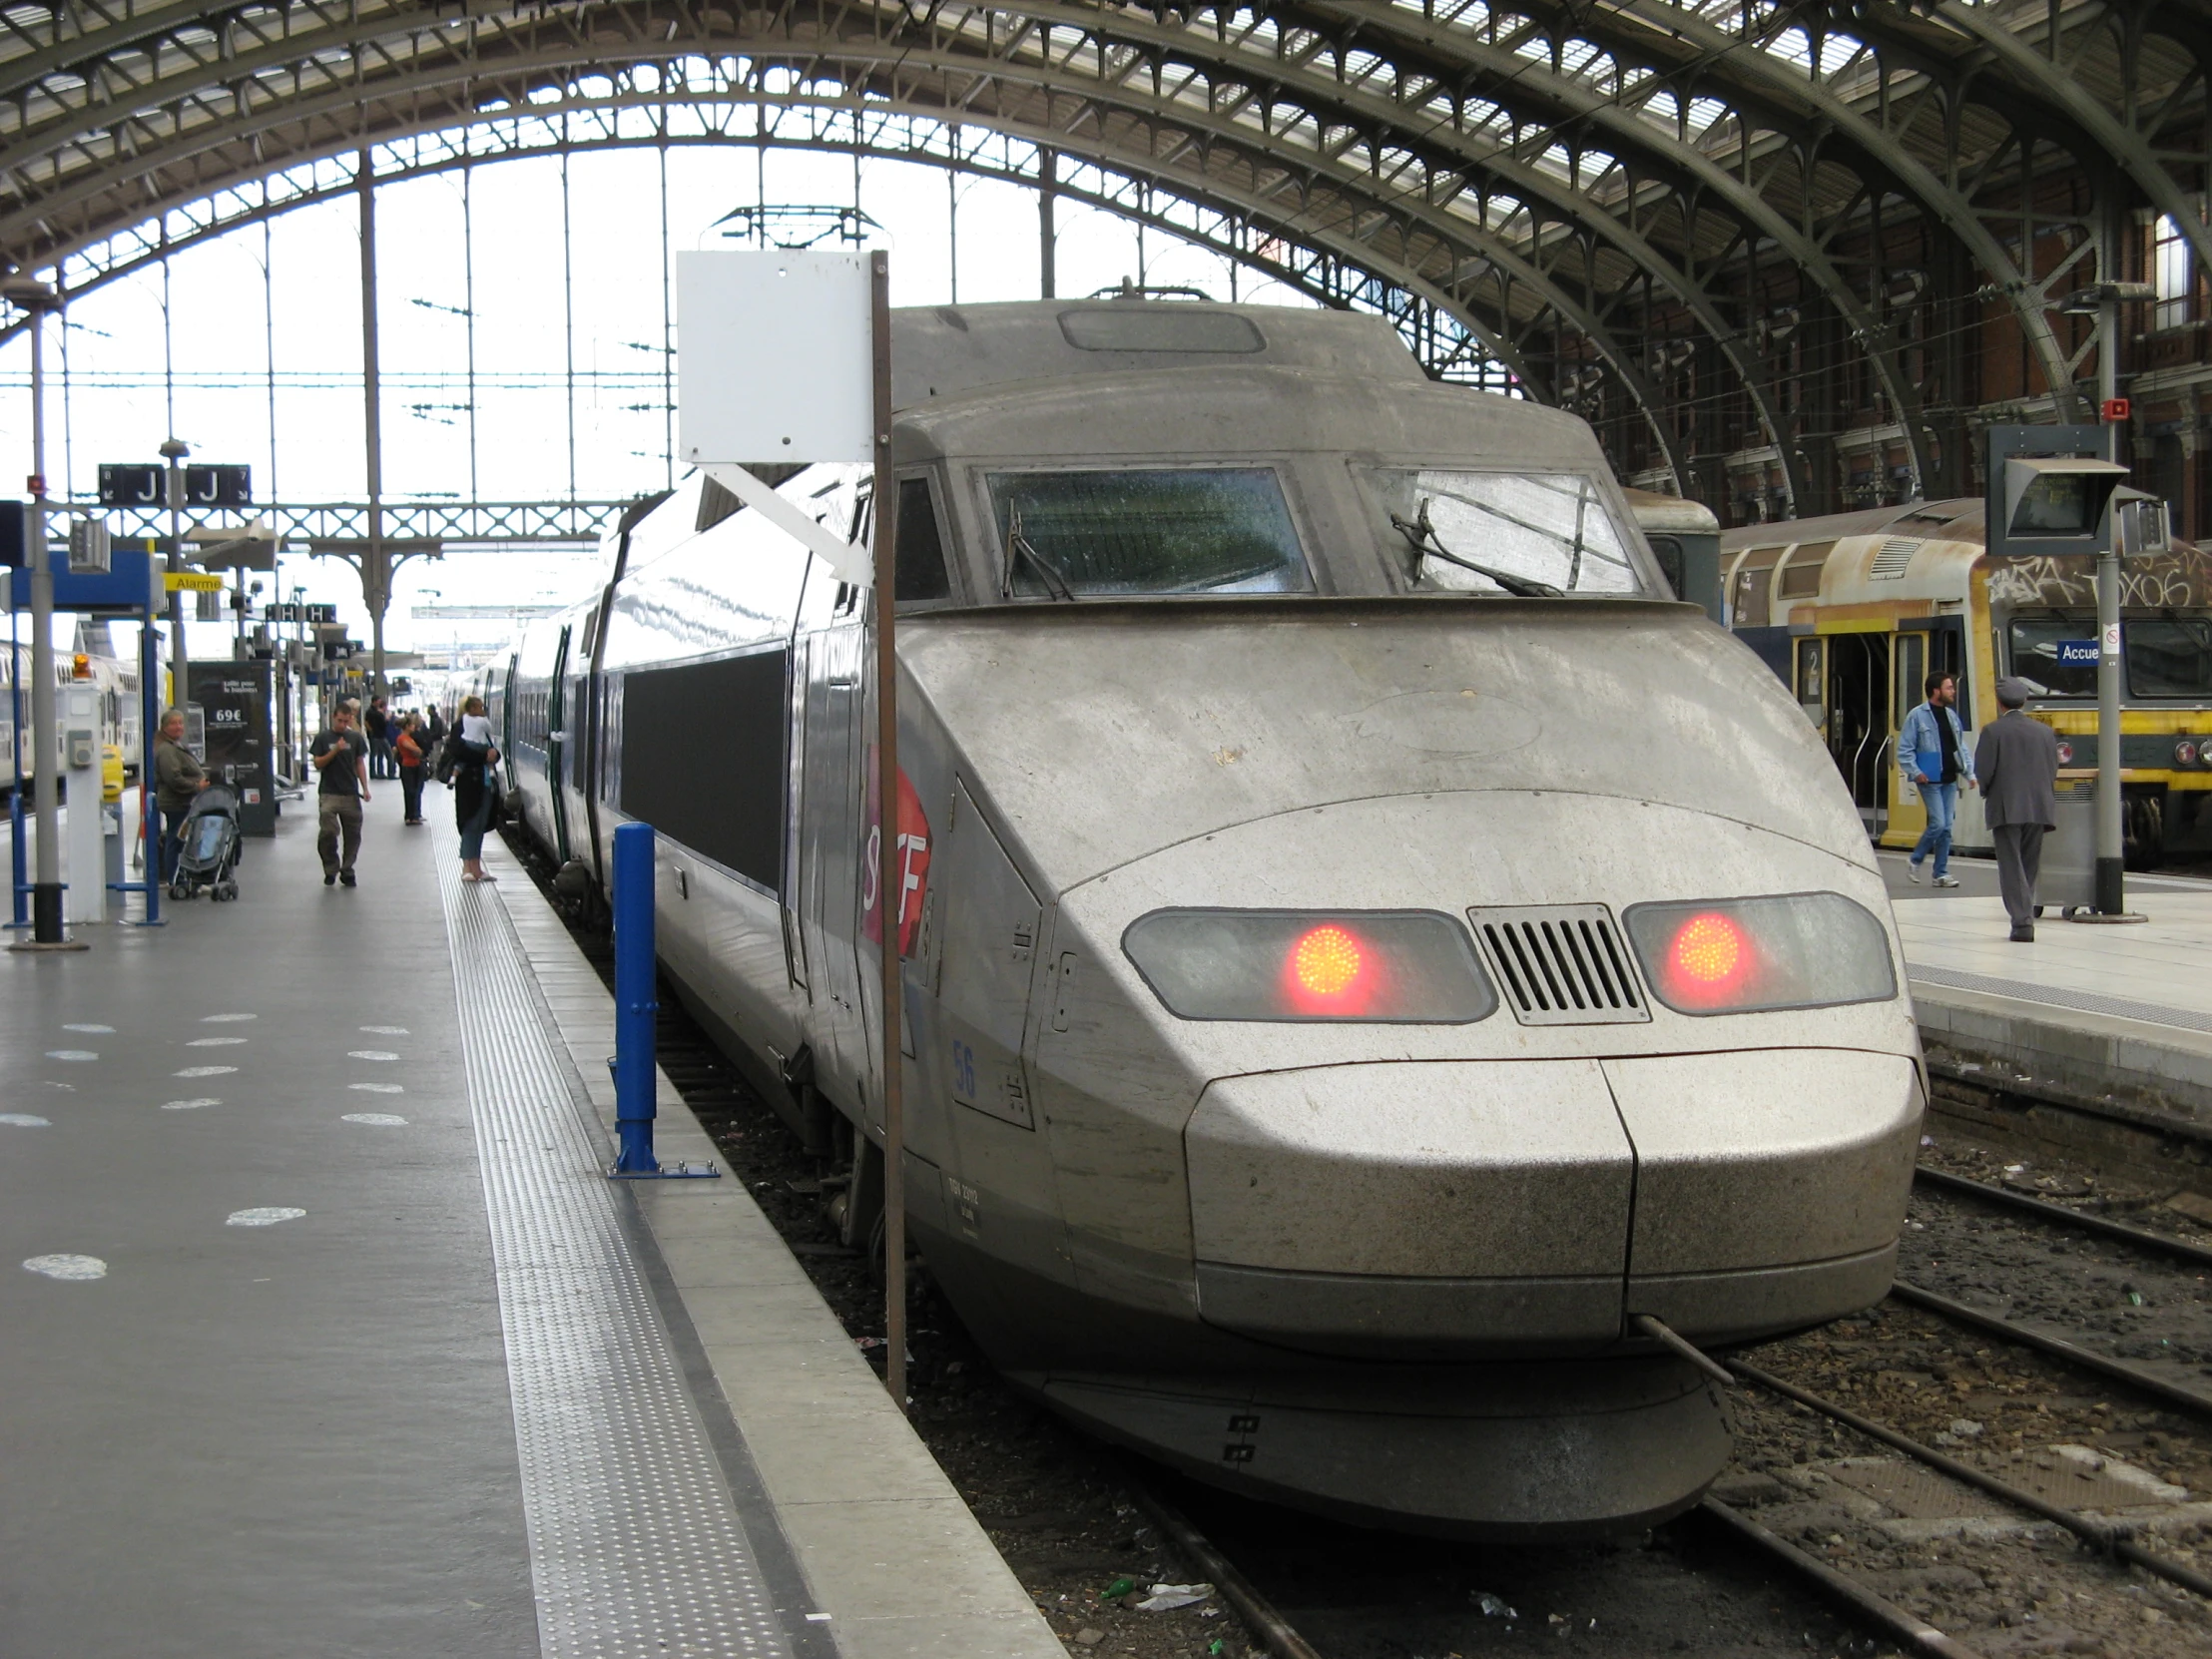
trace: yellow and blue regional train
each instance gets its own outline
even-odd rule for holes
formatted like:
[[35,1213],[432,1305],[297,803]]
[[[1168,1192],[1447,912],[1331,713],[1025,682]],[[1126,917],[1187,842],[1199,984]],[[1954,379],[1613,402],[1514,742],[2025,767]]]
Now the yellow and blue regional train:
[[[1958,706],[1969,734],[1995,713],[1995,680],[2016,675],[2033,689],[2028,711],[2059,734],[2063,782],[2094,778],[2098,762],[2094,656],[2060,646],[2096,638],[2093,554],[2021,557],[1990,553],[1980,499],[1956,499],[1740,528],[1721,533],[1719,575],[1725,623],[1780,675],[1834,757],[1872,837],[1888,847],[1911,847],[1925,827],[1924,808],[1894,761],[1898,734],[1930,671],[1958,675]],[[2212,554],[2176,540],[2166,550],[2122,565],[2122,773],[2128,861],[2143,868],[2169,854],[2212,851]],[[1954,843],[1964,851],[1990,848],[1979,798],[1968,790],[1959,799]]]

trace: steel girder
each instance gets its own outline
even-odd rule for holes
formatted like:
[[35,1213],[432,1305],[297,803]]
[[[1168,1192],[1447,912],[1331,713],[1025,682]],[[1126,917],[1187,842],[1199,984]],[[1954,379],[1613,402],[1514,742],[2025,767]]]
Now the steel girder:
[[[1681,97],[1708,88],[1737,112],[1738,148],[1757,151],[1754,122],[1777,135],[1779,143],[1831,154],[1842,149],[1862,176],[1880,178],[1955,238],[2009,307],[2049,385],[2066,388],[2071,370],[2051,324],[2045,293],[2021,270],[1957,180],[1966,160],[1950,137],[1959,108],[1970,94],[1966,78],[1937,79],[1925,63],[1895,64],[1860,42],[1832,65],[1814,36],[1808,36],[1801,66],[1785,37],[1806,32],[1799,8],[1775,7],[1731,33],[1689,7],[1662,0],[1635,0],[1631,6],[1577,13],[1582,30],[1622,56],[1669,78]],[[1527,0],[1555,21],[1569,14],[1556,0]],[[1934,135],[1915,132],[1925,124],[1936,127]]]
[[[426,11],[401,0],[258,0],[207,11],[162,0],[81,0],[47,12],[0,12],[0,256],[36,269],[248,180],[372,141],[536,106],[579,109],[578,91],[613,67],[742,57],[758,98],[804,86],[813,99],[1025,136],[1208,211],[1272,230],[1439,307],[1546,394],[1585,393],[1601,356],[1678,468],[1700,398],[1675,395],[1671,344],[1657,344],[1650,373],[1633,342],[1670,309],[1713,345],[1799,483],[1762,326],[1761,272],[1781,262],[1844,321],[1921,459],[1918,396],[1881,290],[1883,202],[1892,197],[1946,230],[2018,315],[2040,369],[2062,397],[2072,389],[2032,269],[1992,232],[1987,182],[2008,145],[2029,172],[2037,141],[2060,143],[2092,169],[2105,157],[2212,260],[2212,238],[2174,171],[2203,164],[2160,143],[2203,115],[2205,20],[2180,0],[2082,0],[2058,9],[1927,0],[1914,9],[1854,0],[1514,0],[1510,12],[1470,0],[1237,5],[786,3],[733,16],[689,0]],[[1837,251],[1872,236],[1871,282]]]
[[[2140,97],[2139,66],[2150,23],[2156,17],[2195,58],[2195,83],[2201,89],[2206,71],[2207,27],[2202,11],[2152,6],[2110,7],[2085,28],[2044,37],[2044,50],[2037,50],[2031,36],[2000,26],[1993,5],[1936,0],[1933,15],[1978,44],[1992,61],[2080,132],[2090,147],[2081,159],[2106,158],[2132,181],[2151,208],[2173,219],[2207,269],[2212,267],[2212,227],[2206,224],[2204,190],[2191,202],[2143,125],[2146,105]],[[2109,47],[2117,61],[2122,107],[2117,113],[2094,95],[2082,77],[2083,59],[2100,44]],[[2175,95],[2163,87],[2149,107],[2163,113]],[[2195,169],[2207,160],[2201,152],[2178,159]]]
[[[664,88],[630,97],[543,104],[462,126],[432,120],[415,132],[379,139],[371,148],[378,185],[537,156],[626,149],[755,146],[927,164],[1016,186],[1037,187],[1042,146],[995,133],[1004,154],[992,160],[940,118],[826,101],[759,99],[726,91],[683,102]],[[1479,343],[1489,361],[1504,363],[1509,346],[1468,332],[1438,341],[1428,323],[1444,308],[1327,253],[1290,244],[1245,209],[1154,191],[1152,181],[1058,153],[1055,194],[1198,245],[1333,306],[1364,305],[1391,321],[1440,378],[1464,377],[1468,343]],[[67,290],[80,296],[200,244],[313,204],[357,195],[356,146],[347,147],[345,162],[314,159],[263,178],[259,200],[245,182],[195,203],[186,224],[167,237],[127,234],[63,263]],[[748,127],[735,119],[758,110],[771,118]],[[21,317],[0,329],[3,340],[24,326]],[[639,128],[625,117],[650,117],[654,125]],[[676,115],[694,118],[688,129],[674,125]]]
[[[402,89],[334,83],[219,121],[189,119],[182,102],[203,95],[197,79],[173,102],[167,143],[141,152],[141,163],[189,171],[200,193],[234,183],[320,133],[319,151],[333,154],[375,136],[536,102],[593,73],[590,58],[626,62],[678,60],[708,50],[746,53],[756,73],[863,89],[871,107],[922,110],[1151,173],[1165,193],[1226,202],[1440,304],[1540,389],[1551,377],[1529,353],[1529,339],[1575,334],[1612,362],[1665,450],[1674,440],[1655,413],[1662,400],[1582,298],[1482,224],[1406,192],[1380,192],[1357,160],[1260,125],[1212,115],[1186,85],[1165,89],[1106,41],[1000,29],[996,9],[968,8],[956,29],[885,28],[873,6],[787,7],[774,36],[683,37],[666,7],[594,8],[602,28],[586,53],[559,27],[504,29],[499,52],[430,53],[408,65]],[[36,203],[0,216],[0,245],[20,245],[25,231],[52,227],[65,209],[96,213],[110,187],[104,172],[88,169]],[[360,24],[349,18],[345,49],[361,59]],[[605,37],[614,20],[632,25],[619,44]],[[0,170],[17,161],[12,151],[0,150]],[[858,25],[856,40],[829,24]],[[803,8],[810,28],[791,26]]]

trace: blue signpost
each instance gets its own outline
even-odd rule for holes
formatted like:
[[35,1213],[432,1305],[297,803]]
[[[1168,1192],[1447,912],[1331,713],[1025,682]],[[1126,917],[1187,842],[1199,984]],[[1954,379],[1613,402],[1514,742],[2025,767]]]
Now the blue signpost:
[[618,1153],[609,1175],[618,1179],[715,1178],[721,1174],[711,1163],[696,1169],[686,1161],[663,1167],[654,1150],[657,1003],[654,897],[654,830],[648,824],[632,823],[617,827],[613,839],[614,981],[617,1051],[610,1063],[616,1090]]
[[[121,917],[126,926],[161,926],[160,897],[163,884],[152,757],[160,707],[159,659],[153,627],[159,610],[154,554],[119,547],[112,550],[110,571],[96,574],[57,568],[53,575],[55,608],[84,615],[137,622],[141,625],[139,672],[141,735],[141,833],[146,872],[143,880],[105,882],[110,892],[143,894],[146,914],[137,922]],[[12,583],[9,599],[13,675],[14,785],[11,803],[13,918],[5,927],[28,928],[27,900],[34,887],[26,870],[23,756],[27,748],[20,683],[30,657],[18,640],[16,614],[29,608],[26,582]],[[56,755],[50,745],[33,763],[55,765]],[[105,869],[89,873],[89,879],[105,881]]]

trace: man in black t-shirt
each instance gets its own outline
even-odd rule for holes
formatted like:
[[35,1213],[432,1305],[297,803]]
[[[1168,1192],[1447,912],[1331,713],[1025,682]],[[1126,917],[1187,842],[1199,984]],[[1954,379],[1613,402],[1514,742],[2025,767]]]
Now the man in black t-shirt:
[[372,779],[387,779],[391,772],[391,725],[383,697],[371,698],[361,718],[361,732],[368,742],[368,776]]
[[361,836],[363,804],[370,800],[366,774],[367,744],[355,729],[351,701],[341,703],[332,711],[329,727],[315,736],[309,755],[318,772],[318,847],[326,886],[340,883],[349,888],[356,885],[354,867]]

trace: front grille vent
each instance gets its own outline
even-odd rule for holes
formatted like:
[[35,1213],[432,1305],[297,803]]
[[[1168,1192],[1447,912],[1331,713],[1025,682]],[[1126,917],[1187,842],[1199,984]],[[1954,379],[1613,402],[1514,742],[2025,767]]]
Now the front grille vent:
[[1647,1022],[1650,1015],[1638,987],[1629,954],[1606,905],[1585,905],[1469,909],[1468,914],[1489,966],[1519,1022],[1528,1025]]

